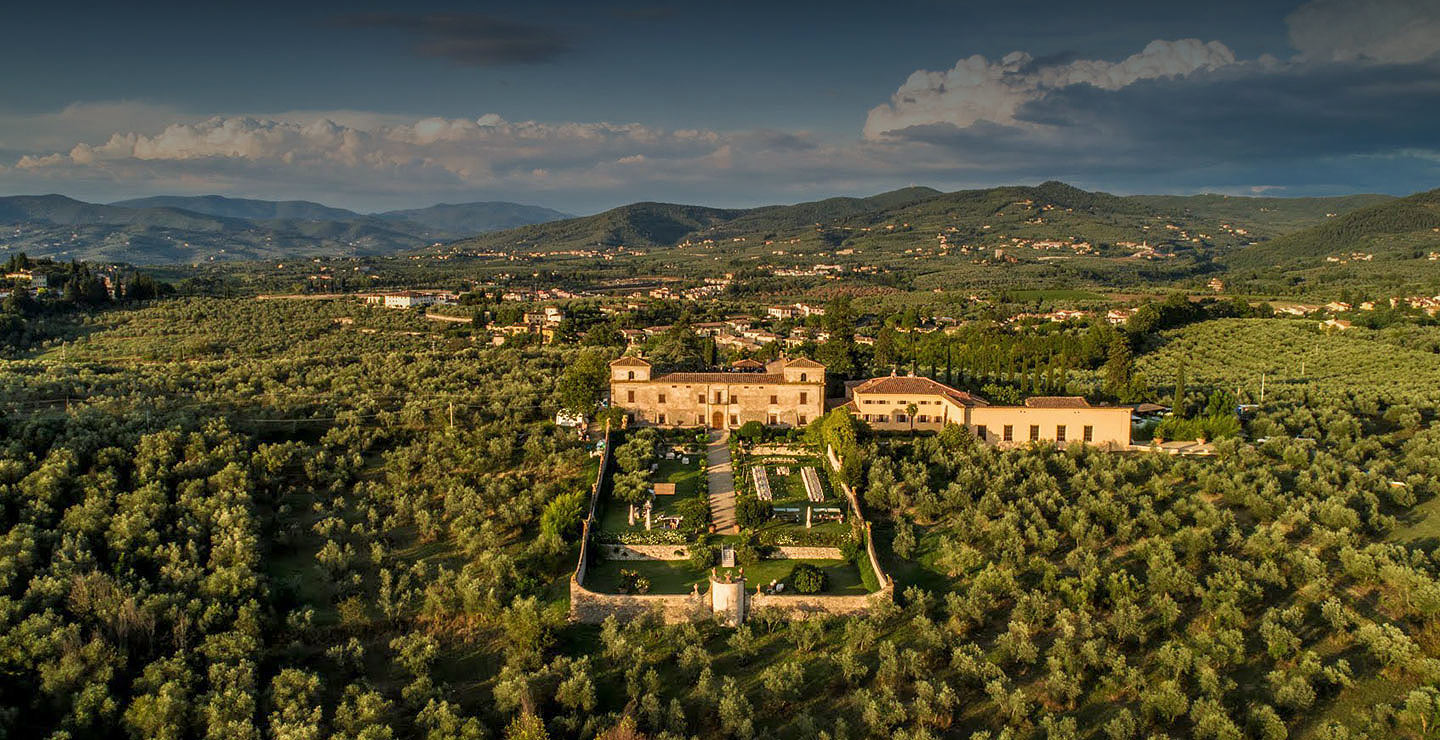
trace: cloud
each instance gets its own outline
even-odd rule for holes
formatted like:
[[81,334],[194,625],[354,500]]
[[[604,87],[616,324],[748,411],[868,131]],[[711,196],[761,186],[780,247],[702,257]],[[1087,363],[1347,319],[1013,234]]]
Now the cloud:
[[416,52],[423,56],[444,59],[463,65],[485,67],[549,62],[571,50],[572,46],[569,40],[556,30],[536,25],[514,22],[474,13],[409,14],[393,13],[365,13],[340,16],[335,22],[343,27],[382,29],[397,31],[413,39]]
[[1011,125],[1019,123],[1014,114],[1025,103],[1042,98],[1050,91],[1076,85],[1088,85],[1104,90],[1117,90],[1140,80],[1184,76],[1202,70],[1215,69],[1236,63],[1234,52],[1219,42],[1184,39],[1176,41],[1154,40],[1141,51],[1117,63],[1100,60],[1037,60],[1026,52],[1012,52],[995,63],[978,54],[961,60],[950,70],[942,72],[918,70],[892,96],[890,102],[871,109],[864,128],[865,137],[874,138],[909,127],[936,124],[968,126],[981,121]]
[[1290,40],[1303,59],[1324,62],[1371,61],[1385,63],[1415,63],[1440,56],[1440,3],[1429,0],[1312,0],[1297,9],[1287,17]]

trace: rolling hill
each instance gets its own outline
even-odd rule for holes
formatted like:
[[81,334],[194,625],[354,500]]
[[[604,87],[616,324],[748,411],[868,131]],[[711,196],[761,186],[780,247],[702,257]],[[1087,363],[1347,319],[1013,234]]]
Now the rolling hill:
[[445,204],[424,209],[364,214],[307,201],[269,201],[206,196],[161,196],[123,201],[107,205],[89,203],[58,195],[0,197],[0,254],[22,250],[34,256],[141,264],[186,263],[299,256],[382,255],[413,251],[427,245],[498,229],[563,217],[559,212],[534,206],[500,202]]
[[229,198],[216,195],[200,196],[159,196],[114,202],[109,205],[132,209],[142,209],[159,207],[177,209],[216,216],[252,220],[322,220],[339,221],[359,218],[361,214],[344,209],[331,207],[309,201],[275,201]]
[[416,224],[439,233],[463,236],[573,218],[572,215],[544,207],[499,201],[456,204],[439,204],[425,208],[391,211],[375,214],[379,219]]
[[668,246],[678,242],[688,235],[719,225],[750,212],[743,209],[722,209],[699,206],[644,202],[619,207],[591,216],[572,218],[481,235],[445,246],[447,250],[480,250],[519,251],[542,246],[547,249],[587,249],[626,246]]
[[1233,253],[1225,260],[1235,268],[1277,267],[1291,269],[1324,265],[1327,258],[1350,260],[1352,253],[1372,255],[1374,260],[1387,261],[1426,257],[1430,251],[1440,251],[1440,188],[1344,213],[1321,223]]
[[655,249],[691,242],[728,242],[731,253],[759,255],[773,251],[764,245],[784,241],[788,253],[822,252],[841,247],[854,249],[857,254],[907,254],[936,246],[942,233],[948,245],[967,244],[985,250],[1036,241],[1087,242],[1098,246],[1129,243],[1221,253],[1322,222],[1328,214],[1390,200],[1389,196],[1349,196],[1338,198],[1251,198],[1211,195],[1189,196],[1122,196],[1083,190],[1063,183],[1049,182],[1036,186],[1011,186],[944,193],[930,188],[912,187],[864,198],[835,198],[805,203],[730,210],[648,203],[625,206],[594,215],[480,235],[443,246],[446,251],[514,251],[540,248],[555,251],[625,247]]

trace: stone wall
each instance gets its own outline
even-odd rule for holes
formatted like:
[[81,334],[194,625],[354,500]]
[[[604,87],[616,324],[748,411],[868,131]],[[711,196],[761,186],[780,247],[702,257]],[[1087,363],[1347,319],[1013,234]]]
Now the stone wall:
[[775,546],[774,554],[770,559],[843,559],[844,555],[839,547],[813,546]]
[[575,622],[598,624],[614,613],[619,620],[632,620],[649,613],[658,613],[664,623],[671,624],[702,620],[710,617],[711,613],[708,594],[655,595],[605,594],[590,591],[584,587],[573,577],[570,584],[570,619]]
[[810,450],[802,445],[772,444],[761,444],[753,447],[748,453],[755,456],[765,456],[769,455],[784,456],[798,456],[803,457],[811,454]]
[[[850,486],[842,481],[838,481],[840,488],[850,502],[854,514],[863,524],[865,531],[865,544],[868,560],[880,587],[879,593],[893,598],[894,584],[884,572],[874,548],[871,524],[863,516],[858,496]],[[826,445],[826,456],[829,463],[836,472],[841,471],[842,465],[832,446]]]
[[816,614],[835,616],[855,616],[867,614],[875,604],[877,599],[885,599],[887,595],[875,594],[845,596],[823,595],[779,595],[751,594],[749,600],[749,616],[754,617],[756,610],[767,609],[780,611],[794,620]]
[[600,556],[606,559],[615,560],[686,560],[689,556],[689,546],[681,544],[652,545],[603,543],[595,546]]

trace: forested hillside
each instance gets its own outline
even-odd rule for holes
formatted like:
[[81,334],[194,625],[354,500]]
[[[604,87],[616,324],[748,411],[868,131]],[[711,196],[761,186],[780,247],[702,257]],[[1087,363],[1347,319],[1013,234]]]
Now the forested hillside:
[[[727,256],[766,256],[774,250],[768,243],[784,244],[788,252],[821,254],[849,247],[869,257],[930,252],[932,268],[970,260],[942,259],[953,252],[935,247],[938,234],[953,248],[967,243],[984,249],[1032,241],[1086,242],[1099,246],[1121,242],[1157,246],[1171,245],[1188,250],[1225,250],[1322,222],[1327,215],[1388,199],[1384,196],[1285,199],[1218,196],[1122,196],[1086,191],[1056,181],[1036,186],[1014,186],[944,193],[928,188],[908,188],[865,198],[837,198],[801,204],[726,211],[685,206],[634,204],[587,217],[485,235],[444,246],[444,251],[495,250],[499,251],[601,249],[623,246],[650,249],[710,241],[724,243]],[[1122,249],[1116,254],[1127,257],[1134,249]]]
[[1358,209],[1315,226],[1234,253],[1227,261],[1239,268],[1276,267],[1281,269],[1322,265],[1331,257],[1350,263],[1360,261],[1351,256],[1357,253],[1371,255],[1375,260],[1392,261],[1427,259],[1430,252],[1440,251],[1440,190],[1432,190],[1381,204]]

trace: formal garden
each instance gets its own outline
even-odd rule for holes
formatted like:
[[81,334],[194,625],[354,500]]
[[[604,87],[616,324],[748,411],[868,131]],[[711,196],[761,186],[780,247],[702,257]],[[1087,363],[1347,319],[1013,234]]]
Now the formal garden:
[[762,455],[751,455],[752,445],[731,446],[736,482],[738,534],[722,535],[711,532],[703,430],[665,430],[646,427],[617,433],[608,478],[604,480],[593,541],[597,546],[582,585],[601,593],[662,594],[688,593],[707,581],[711,568],[744,569],[747,583],[773,594],[858,595],[879,590],[879,584],[868,564],[845,499],[839,495],[822,458],[797,445],[777,448],[803,454],[773,454],[775,447],[761,447]]
[[618,435],[613,455],[613,467],[602,503],[598,536],[600,541],[628,544],[683,544],[709,528],[708,491],[705,472],[703,436],[692,431],[643,428]]
[[737,521],[742,529],[753,532],[762,544],[777,546],[817,546],[838,547],[853,539],[852,526],[847,515],[848,503],[837,492],[822,458],[812,454],[752,454],[742,451],[736,461]]

